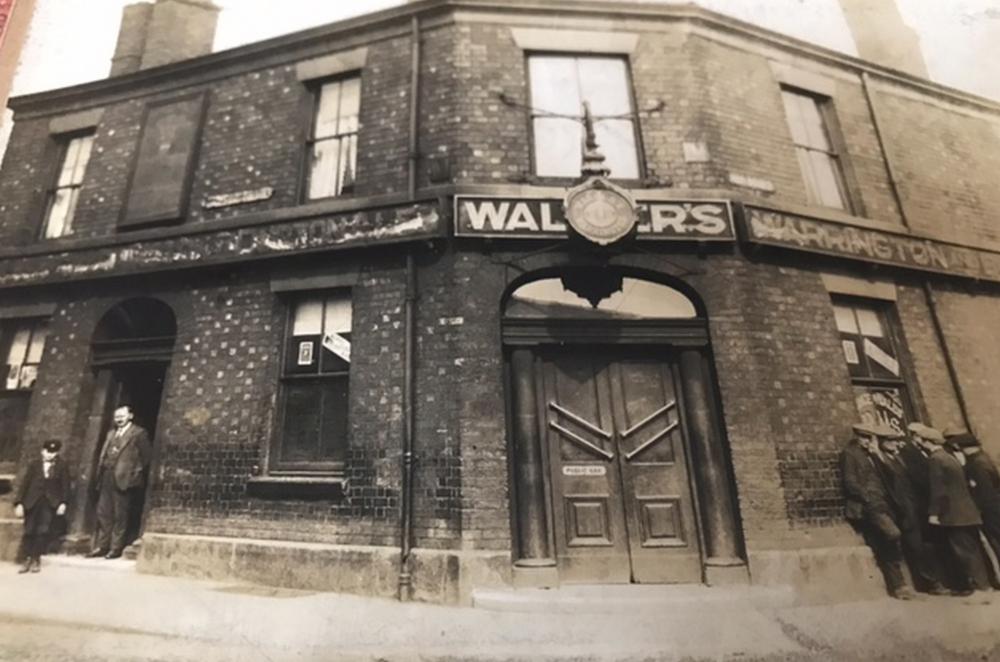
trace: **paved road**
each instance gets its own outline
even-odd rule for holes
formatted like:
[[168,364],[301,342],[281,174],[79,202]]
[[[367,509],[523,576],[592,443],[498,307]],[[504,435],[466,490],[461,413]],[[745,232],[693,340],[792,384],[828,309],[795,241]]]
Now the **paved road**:
[[98,562],[73,566],[48,564],[40,575],[16,575],[14,566],[0,563],[0,660],[92,662],[158,661],[239,662],[317,661],[372,662],[495,660],[641,660],[645,662],[758,661],[810,662],[835,660],[844,662],[1000,660],[1000,594],[990,605],[968,604],[955,598],[934,598],[914,603],[886,600],[808,607],[735,600],[679,600],[670,607],[648,603],[596,613],[565,613],[555,610],[532,613],[513,613],[417,604],[235,584],[224,584],[111,571]]

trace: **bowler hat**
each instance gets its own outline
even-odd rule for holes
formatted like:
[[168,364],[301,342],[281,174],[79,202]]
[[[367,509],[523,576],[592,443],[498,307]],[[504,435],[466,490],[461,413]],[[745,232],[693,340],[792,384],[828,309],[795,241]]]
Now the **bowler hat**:
[[62,445],[61,441],[53,439],[44,442],[42,446],[44,450],[53,453],[60,452]]

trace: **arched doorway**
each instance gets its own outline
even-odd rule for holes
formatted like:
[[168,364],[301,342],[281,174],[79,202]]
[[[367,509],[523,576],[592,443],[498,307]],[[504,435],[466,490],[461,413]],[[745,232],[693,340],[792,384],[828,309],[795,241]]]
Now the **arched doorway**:
[[642,272],[606,267],[559,269],[525,276],[511,286],[503,304],[503,332],[508,370],[508,395],[514,477],[515,580],[523,584],[586,583],[712,583],[746,577],[727,453],[722,438],[710,360],[707,320],[699,300],[683,283],[671,283]]
[[[153,442],[153,465],[157,457],[156,431],[165,378],[172,356],[177,330],[174,313],[166,303],[154,298],[140,297],[122,301],[107,311],[95,327],[91,345],[91,363],[96,385],[90,407],[84,442],[86,455],[91,460],[81,482],[87,491],[87,496],[77,502],[89,504],[79,515],[75,523],[79,534],[92,535],[95,523],[92,481],[96,479],[96,467],[103,443],[111,426],[113,410],[122,405],[130,406],[134,414],[134,423],[146,429]],[[149,495],[149,475],[139,493],[133,496],[126,543],[130,543],[141,536]]]

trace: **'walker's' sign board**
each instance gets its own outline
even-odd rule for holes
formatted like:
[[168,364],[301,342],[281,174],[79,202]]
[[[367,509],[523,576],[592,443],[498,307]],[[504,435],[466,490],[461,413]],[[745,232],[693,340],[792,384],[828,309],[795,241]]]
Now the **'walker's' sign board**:
[[858,227],[772,210],[747,206],[745,210],[747,239],[752,242],[820,253],[921,270],[994,281],[1000,281],[1000,254],[957,245],[943,243],[923,238]]
[[[562,199],[526,198],[460,195],[455,197],[455,236],[524,239],[545,239],[568,237],[568,225],[564,215]],[[643,199],[640,192],[637,196],[638,216],[637,238],[642,240],[701,241],[710,240],[734,241],[735,237],[730,202],[723,200],[659,200]]]

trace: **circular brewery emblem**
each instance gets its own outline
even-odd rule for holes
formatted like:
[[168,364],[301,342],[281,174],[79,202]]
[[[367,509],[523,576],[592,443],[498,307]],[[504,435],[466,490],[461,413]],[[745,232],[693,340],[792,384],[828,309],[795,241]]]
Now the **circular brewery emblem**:
[[636,210],[634,202],[626,191],[604,180],[593,179],[569,191],[565,200],[565,212],[567,221],[577,234],[592,242],[603,246],[617,242],[631,233],[636,224]]

